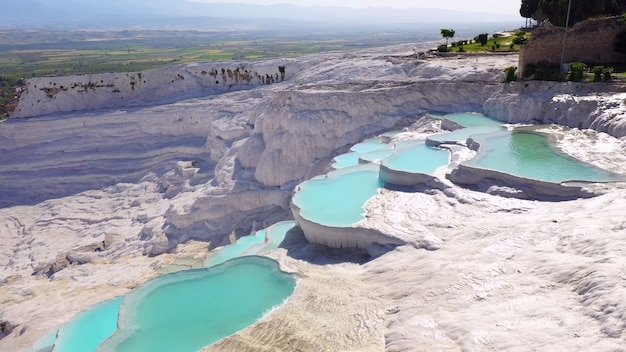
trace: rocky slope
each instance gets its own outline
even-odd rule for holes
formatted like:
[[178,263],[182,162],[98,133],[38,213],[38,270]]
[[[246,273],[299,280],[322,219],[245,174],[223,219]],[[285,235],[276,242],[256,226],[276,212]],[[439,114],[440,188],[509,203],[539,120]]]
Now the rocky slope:
[[[18,350],[87,306],[122,293],[153,276],[176,257],[201,258],[232,232],[248,231],[291,217],[288,204],[292,189],[298,182],[324,172],[333,156],[366,137],[413,124],[428,111],[481,111],[507,122],[550,122],[608,132],[614,136],[579,138],[587,153],[578,153],[589,161],[600,155],[616,168],[623,168],[624,155],[619,137],[626,135],[622,86],[614,85],[503,83],[504,67],[516,64],[516,55],[416,59],[411,45],[387,48],[240,63],[208,63],[177,66],[147,73],[32,79],[14,119],[0,125],[0,270],[3,329],[0,350]],[[415,348],[453,350],[523,349],[549,350],[552,341],[563,341],[563,349],[574,350],[594,345],[600,350],[613,350],[624,345],[625,283],[623,226],[620,216],[624,191],[617,188],[611,194],[593,199],[554,203],[505,199],[453,186],[409,194],[387,191],[372,201],[370,227],[394,232],[413,243],[365,264],[362,254],[327,250],[295,239],[273,255],[286,269],[299,275],[300,283],[293,299],[263,322],[219,344],[218,350],[262,349],[341,350],[408,350]],[[249,82],[233,72],[240,67],[256,74]],[[412,128],[423,135],[440,127],[417,124]],[[284,82],[277,66],[286,66]]]

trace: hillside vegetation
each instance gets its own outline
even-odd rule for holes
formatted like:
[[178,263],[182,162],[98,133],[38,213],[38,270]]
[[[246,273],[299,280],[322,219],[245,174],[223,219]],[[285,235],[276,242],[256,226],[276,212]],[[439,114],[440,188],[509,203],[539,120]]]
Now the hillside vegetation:
[[[570,0],[521,0],[520,15],[525,18],[531,18],[540,22],[548,22],[554,25],[563,27],[567,24],[568,8],[570,4]],[[569,12],[569,26],[590,18],[597,17],[619,15],[626,11],[626,0],[596,0],[592,1],[584,0],[571,0],[571,8]]]

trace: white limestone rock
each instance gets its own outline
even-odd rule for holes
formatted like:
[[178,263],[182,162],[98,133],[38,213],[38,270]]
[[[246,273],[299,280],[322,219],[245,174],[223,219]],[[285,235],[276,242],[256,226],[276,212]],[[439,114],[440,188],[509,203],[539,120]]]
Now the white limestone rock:
[[485,101],[484,108],[485,114],[510,123],[517,123],[546,124],[553,123],[570,127],[586,129],[590,128],[600,132],[605,132],[616,137],[626,136],[626,123],[624,99],[626,95],[612,92],[621,90],[618,85],[604,84],[595,84],[543,82],[522,82],[508,85]]
[[[380,132],[409,125],[429,111],[482,111],[504,121],[564,122],[571,126],[596,128],[618,137],[624,136],[623,96],[611,93],[612,85],[576,85],[557,83],[502,84],[504,67],[516,65],[517,56],[490,56],[416,61],[412,44],[396,47],[249,62],[185,64],[142,74],[141,82],[137,73],[32,79],[13,120],[0,123],[0,294],[4,298],[0,319],[16,329],[0,340],[0,350],[20,350],[89,305],[124,293],[157,274],[179,254],[175,251],[194,238],[218,244],[235,229],[247,229],[289,217],[288,200],[296,183],[322,172],[338,151]],[[364,265],[363,253],[337,252],[293,238],[271,255],[299,277],[298,289],[288,303],[258,324],[214,346],[221,351],[266,348],[281,350],[408,350],[412,348],[473,350],[542,349],[559,340],[564,351],[592,345],[599,351],[616,351],[624,346],[624,304],[623,225],[624,191],[616,184],[610,193],[591,199],[552,203],[503,198],[447,184],[415,193],[384,192],[367,204],[371,216],[361,225],[409,243],[394,250],[371,248],[382,256]],[[579,156],[614,167],[624,167],[623,142],[603,134],[594,141],[561,143],[564,150],[585,149]],[[242,67],[260,74],[248,84],[221,74],[221,70]],[[278,64],[287,66],[287,80],[267,85],[259,77],[276,73]],[[64,267],[49,278],[32,273],[55,263]],[[422,136],[432,131],[433,126],[423,124],[410,133]],[[84,251],[103,239],[107,245],[102,251]],[[194,256],[202,257],[210,244],[194,247]],[[210,72],[218,69],[219,85]]]

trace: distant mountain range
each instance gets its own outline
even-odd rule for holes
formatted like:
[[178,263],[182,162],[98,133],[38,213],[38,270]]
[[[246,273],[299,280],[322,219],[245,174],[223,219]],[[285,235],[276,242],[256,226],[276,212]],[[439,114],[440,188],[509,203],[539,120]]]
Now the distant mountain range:
[[436,9],[408,9],[378,8],[358,9],[343,7],[303,6],[291,5],[271,5],[267,6],[232,3],[200,3],[187,0],[21,0],[5,2],[0,6],[0,29],[25,28],[39,28],[48,26],[83,29],[96,28],[116,28],[138,26],[158,26],[161,22],[170,24],[174,23],[185,24],[185,19],[202,17],[226,19],[236,22],[258,22],[268,26],[274,21],[298,22],[304,25],[322,25],[327,24],[351,26],[356,25],[387,25],[412,24],[416,26],[435,23],[464,23],[507,22],[520,21],[521,17],[516,13],[509,16],[500,14],[464,12]]

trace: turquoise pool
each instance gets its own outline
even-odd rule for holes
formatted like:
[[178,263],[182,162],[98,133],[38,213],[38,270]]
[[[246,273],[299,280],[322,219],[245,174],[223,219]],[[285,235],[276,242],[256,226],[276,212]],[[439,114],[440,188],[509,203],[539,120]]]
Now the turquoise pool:
[[[34,345],[32,351],[38,351],[49,346],[53,347],[52,352],[84,352],[97,351],[99,346],[116,332],[118,325],[118,317],[122,303],[126,297],[118,298],[98,304],[78,314],[69,322],[56,331]],[[252,235],[242,237],[239,241],[223,248],[205,262],[205,266],[215,266],[239,256],[248,256],[266,253],[276,249],[284,239],[287,232],[298,225],[292,221],[285,221],[259,231]],[[193,270],[193,275],[189,274],[190,270],[164,275],[167,279],[163,282],[158,278],[150,282],[152,289],[160,293],[160,283],[168,287],[163,290],[171,294],[177,294],[185,287],[193,286],[189,281],[203,281],[198,277],[198,270]],[[261,268],[255,264],[254,270],[249,271],[252,275],[261,274],[256,279],[263,280],[267,278],[270,285],[284,281],[284,277],[273,272],[272,266],[264,263],[265,268]],[[245,280],[240,269],[230,269],[230,265],[219,270],[222,280],[226,280],[225,276],[232,275],[233,280]],[[268,303],[257,302],[263,306],[275,307],[276,299],[267,292],[254,298],[262,299],[271,296]],[[129,294],[136,303],[143,306],[142,297],[137,298],[134,291]],[[193,305],[206,306],[204,298],[189,297],[200,300]],[[259,257],[245,257],[255,263],[264,261]],[[162,294],[163,305],[171,305],[171,302],[165,302],[167,296]],[[206,285],[199,284],[194,290],[202,290]],[[251,324],[255,321],[248,318],[241,321]],[[149,330],[154,327],[149,324],[141,328]],[[209,314],[210,318],[204,320],[215,320],[216,315]],[[285,289],[279,285],[279,294]],[[261,287],[260,289],[271,293],[271,289],[265,289]],[[209,290],[205,294],[210,295],[215,293]],[[243,303],[249,308],[251,303]],[[125,346],[119,350],[127,350]],[[264,270],[273,274],[263,273]],[[193,320],[189,323],[198,323]],[[148,306],[152,301],[147,301]],[[226,293],[221,292],[222,297]],[[216,332],[210,336],[216,336]],[[178,323],[184,325],[183,321]],[[172,285],[180,288],[171,287]]]
[[255,254],[259,255],[263,255],[277,249],[284,240],[288,232],[299,226],[295,221],[284,221],[275,224],[271,226],[267,229],[266,240],[265,245]]
[[74,317],[71,321],[64,325],[59,330],[58,335],[54,344],[53,352],[85,352],[96,351],[99,346],[117,330],[118,313],[124,297],[119,297],[114,299],[100,303]]
[[299,225],[294,221],[285,221],[274,224],[266,229],[260,230],[250,235],[242,237],[235,243],[222,247],[214,254],[207,258],[203,267],[210,267],[224,262],[231,259],[238,257],[256,255],[264,255],[278,248],[286,236],[287,232]]
[[336,156],[333,160],[332,168],[336,170],[350,167],[359,165],[359,160],[362,155],[380,150],[388,147],[388,145],[382,142],[382,137],[378,137],[369,139],[361,143],[356,144],[350,148],[350,152]]
[[390,145],[385,148],[380,150],[379,150],[363,154],[360,157],[360,162],[369,163],[381,163],[385,159],[391,156],[395,151],[395,147]]
[[280,271],[276,261],[262,257],[242,257],[209,268],[183,271],[158,277],[129,293],[123,303],[120,311],[118,331],[100,347],[100,351],[149,351],[153,352],[166,351],[196,351],[251,325],[276,307],[280,305],[293,293],[296,284],[293,277]]
[[447,165],[450,159],[450,153],[446,150],[426,145],[424,141],[411,141],[399,143],[394,154],[382,161],[382,165],[391,170],[407,172],[408,173],[432,173],[438,168]]
[[506,128],[499,126],[480,126],[478,127],[470,127],[457,130],[452,132],[433,135],[427,138],[427,143],[431,145],[436,145],[448,143],[448,144],[459,143],[464,143],[469,137],[477,135],[488,134],[506,130]]
[[250,235],[244,236],[239,239],[234,243],[223,247],[217,252],[206,259],[204,263],[204,267],[209,267],[217,265],[241,255],[244,251],[257,244],[264,244],[267,230],[265,228]]
[[350,149],[352,152],[361,153],[361,154],[371,152],[385,148],[387,145],[381,142],[376,143],[375,140],[370,140],[370,142],[359,143],[354,145]]
[[477,157],[467,162],[467,165],[494,170],[526,178],[549,182],[581,181],[602,182],[617,181],[625,177],[593,166],[559,152],[550,143],[547,135],[541,133],[524,131],[508,131],[474,137],[481,146]]
[[294,195],[292,201],[300,210],[300,216],[310,221],[327,226],[338,227],[349,227],[363,219],[364,205],[369,199],[378,194],[382,184],[378,177],[379,171],[379,166],[374,164],[365,164],[331,172],[325,177],[318,177],[302,183]]
[[332,168],[336,170],[350,167],[355,166],[359,164],[359,159],[362,153],[356,152],[351,152],[336,156],[333,160]]
[[446,119],[452,121],[462,126],[467,127],[492,126],[500,126],[504,123],[493,119],[483,114],[477,113],[454,113],[452,114],[448,114],[443,117]]

